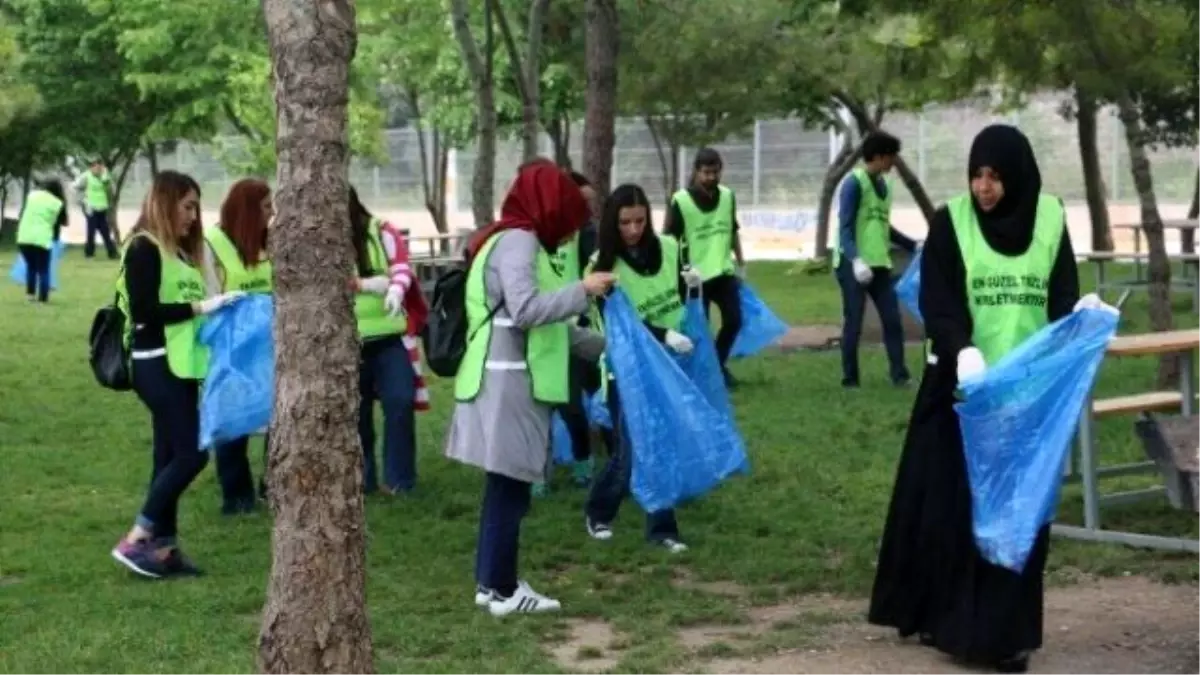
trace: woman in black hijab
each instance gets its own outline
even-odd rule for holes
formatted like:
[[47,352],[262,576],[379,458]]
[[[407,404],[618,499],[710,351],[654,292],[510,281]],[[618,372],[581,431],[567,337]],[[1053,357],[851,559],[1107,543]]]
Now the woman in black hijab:
[[[1049,527],[1041,529],[1025,569],[1021,575],[986,562],[977,550],[972,532],[971,499],[959,422],[953,407],[958,380],[978,373],[1037,328],[1071,313],[1079,299],[1078,274],[1060,199],[1042,192],[1041,176],[1028,139],[1015,127],[994,124],[981,131],[972,144],[968,169],[969,193],[952,200],[936,212],[923,253],[919,302],[929,340],[927,362],[910,421],[883,536],[868,621],[897,628],[902,637],[918,634],[922,644],[935,647],[965,663],[992,667],[1001,672],[1025,672],[1030,653],[1042,645],[1043,609],[1043,573],[1048,549]],[[1014,272],[1019,279],[1034,277],[1034,283],[1016,293],[998,293],[983,282],[983,276]],[[1039,297],[1030,309],[1029,294]]]

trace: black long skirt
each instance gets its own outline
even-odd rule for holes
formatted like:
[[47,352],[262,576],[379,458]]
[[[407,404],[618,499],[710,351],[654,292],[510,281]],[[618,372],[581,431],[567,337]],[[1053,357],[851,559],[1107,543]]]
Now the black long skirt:
[[1040,648],[1043,630],[1043,574],[1048,550],[1049,528],[1042,528],[1023,573],[1018,574],[987,562],[980,556],[972,534],[971,498],[958,419],[953,409],[955,375],[927,365],[908,428],[884,531],[868,616],[870,623],[895,627],[903,637],[921,633],[937,648],[966,663],[991,665]]

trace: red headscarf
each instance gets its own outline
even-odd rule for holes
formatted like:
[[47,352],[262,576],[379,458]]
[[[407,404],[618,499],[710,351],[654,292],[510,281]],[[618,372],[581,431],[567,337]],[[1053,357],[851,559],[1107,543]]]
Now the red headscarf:
[[577,185],[552,162],[546,159],[536,159],[522,166],[502,204],[500,219],[472,234],[467,246],[467,259],[471,260],[484,243],[494,234],[505,230],[520,229],[535,233],[544,248],[552,252],[563,240],[581,229],[590,216],[590,209]]

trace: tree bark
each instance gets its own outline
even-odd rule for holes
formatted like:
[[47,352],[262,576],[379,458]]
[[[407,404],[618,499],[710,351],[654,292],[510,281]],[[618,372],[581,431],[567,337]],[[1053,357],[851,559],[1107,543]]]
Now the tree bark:
[[1110,251],[1114,250],[1102,171],[1100,164],[1097,137],[1097,119],[1098,107],[1096,99],[1086,92],[1078,88],[1075,93],[1076,103],[1076,123],[1085,191],[1091,226],[1091,243],[1093,251]]
[[[476,137],[477,145],[475,163],[472,178],[472,210],[477,228],[486,225],[493,221],[495,201],[494,195],[495,167],[497,151],[497,116],[495,98],[494,78],[490,65],[491,44],[489,38],[487,63],[481,54],[470,28],[469,21],[468,0],[449,0],[453,30],[472,80],[476,101]],[[486,30],[491,34],[490,2],[485,5],[488,15]]]
[[[1194,220],[1200,217],[1200,169],[1198,169],[1196,175],[1192,199],[1187,214],[1187,218]],[[1184,229],[1181,233],[1181,250],[1185,253],[1195,253],[1195,230],[1189,229]]]
[[[610,191],[611,185],[618,84],[617,71],[620,31],[616,0],[586,0],[586,41],[585,53],[586,65],[585,118],[583,148],[583,168],[602,200]],[[600,208],[598,198],[596,208]]]
[[491,5],[512,63],[514,77],[522,103],[522,150],[523,162],[528,162],[539,156],[540,114],[540,55],[546,15],[550,0],[532,0],[528,17],[526,54],[522,57],[512,30],[499,0],[487,0]]
[[148,162],[152,180],[159,172],[158,149],[158,143],[155,142],[151,142],[146,145],[145,154]]
[[365,607],[365,529],[360,444],[357,432],[359,347],[347,281],[354,269],[348,212],[348,90],[350,63],[357,47],[353,0],[263,0],[275,87],[278,229],[269,241],[275,272],[275,313],[276,377],[267,484],[274,516],[271,571],[259,640],[258,667],[265,673],[372,673],[371,630]]
[[570,126],[571,122],[569,117],[565,115],[555,115],[545,124],[547,133],[551,140],[556,164],[568,170],[572,168],[572,162],[570,154],[571,130]]
[[[1129,152],[1132,180],[1138,195],[1142,228],[1146,238],[1148,251],[1149,310],[1151,326],[1156,331],[1171,330],[1173,323],[1170,295],[1171,268],[1165,245],[1163,225],[1157,205],[1151,167],[1143,140],[1144,136],[1138,109],[1129,95],[1125,92],[1117,100],[1119,117],[1123,125]],[[1177,357],[1173,355],[1165,355],[1161,358],[1158,377],[1160,388],[1172,387],[1177,383],[1178,373]]]
[[[669,204],[678,182],[678,150],[667,135],[659,130],[653,116],[646,115],[643,119],[652,139],[660,165],[661,184],[663,191],[664,203]],[[667,136],[668,146],[664,147],[664,136]]]
[[844,177],[853,167],[859,157],[860,146],[846,142],[827,169],[822,185],[816,219],[816,229],[814,245],[814,258],[826,258],[830,256],[829,239],[832,204],[838,187]]

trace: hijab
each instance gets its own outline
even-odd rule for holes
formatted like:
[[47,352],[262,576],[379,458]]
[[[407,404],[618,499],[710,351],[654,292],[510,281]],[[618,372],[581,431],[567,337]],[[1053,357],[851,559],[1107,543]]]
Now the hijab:
[[970,149],[968,165],[968,181],[983,167],[989,167],[998,174],[1005,194],[990,212],[983,210],[972,194],[972,202],[985,239],[991,247],[1004,254],[1018,255],[1026,251],[1032,241],[1038,202],[1042,186],[1041,175],[1031,146],[1026,136],[1014,126],[995,123],[983,129],[975,138]]
[[519,229],[534,233],[545,250],[552,253],[564,239],[581,229],[590,216],[590,210],[578,187],[569,176],[548,160],[537,159],[521,167],[501,206],[500,219],[473,234],[467,244],[467,260],[471,260],[486,241],[494,234],[508,230]]

